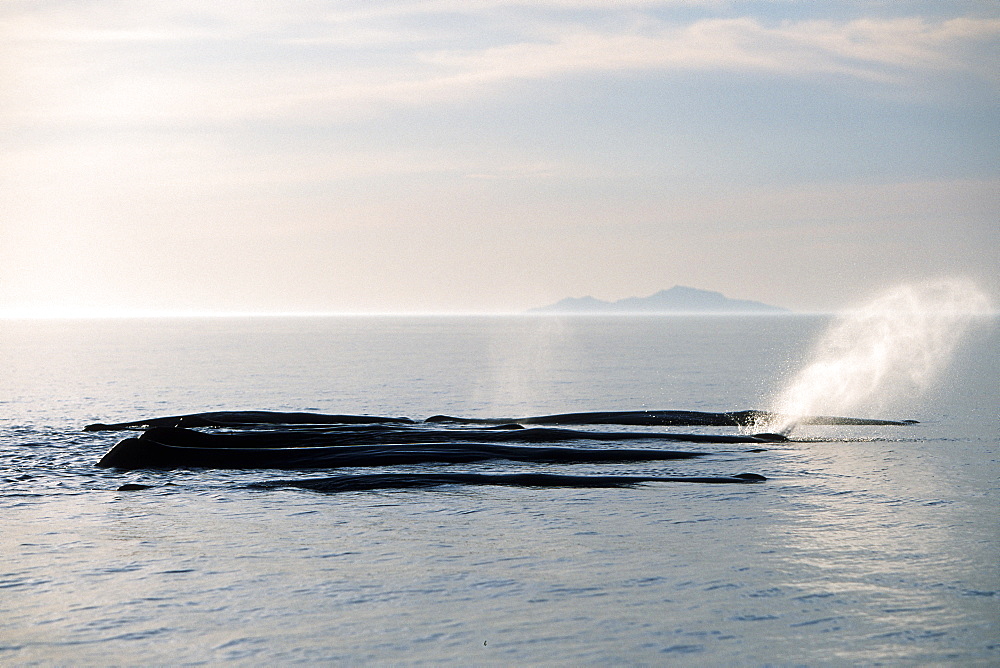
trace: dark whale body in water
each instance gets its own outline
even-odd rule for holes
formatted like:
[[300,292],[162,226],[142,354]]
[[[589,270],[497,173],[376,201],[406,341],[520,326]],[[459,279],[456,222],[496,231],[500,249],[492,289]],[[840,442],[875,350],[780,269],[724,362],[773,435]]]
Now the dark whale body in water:
[[217,468],[236,469],[263,468],[290,469],[397,465],[435,462],[442,463],[462,463],[501,459],[510,461],[560,463],[605,462],[629,462],[686,459],[702,456],[708,453],[645,449],[607,449],[542,446],[523,446],[489,443],[464,443],[460,442],[348,446],[269,448],[202,447],[171,444],[179,441],[188,443],[217,436],[173,428],[154,428],[146,431],[138,438],[125,439],[116,445],[98,462],[98,466],[129,469],[150,468]]
[[[728,476],[620,476],[598,475],[594,476],[539,473],[494,474],[464,473],[439,473],[419,474],[377,474],[343,475],[318,478],[264,481],[246,484],[247,488],[260,489],[298,488],[327,493],[335,493],[381,489],[401,489],[428,488],[447,485],[584,488],[603,488],[632,487],[638,484],[654,482],[674,482],[720,484],[752,484],[766,481],[765,477],[757,474],[745,473]],[[127,483],[118,487],[116,491],[140,491],[154,488],[155,484]]]
[[572,413],[512,418],[470,418],[441,415],[437,415],[427,418],[424,422],[433,423],[445,423],[492,424],[500,422],[508,422],[522,424],[555,425],[622,425],[645,426],[741,426],[753,423],[749,416],[753,411],[745,411],[730,413],[716,413],[692,411],[657,410],[653,411],[609,411]]
[[[693,411],[653,410],[649,411],[623,411],[572,413],[514,418],[485,419],[481,418],[467,418],[439,415],[428,418],[424,422],[442,423],[492,424],[502,422],[511,422],[521,424],[580,425],[687,426],[725,426],[746,427],[776,419],[777,415],[765,411],[751,410],[718,413]],[[913,420],[891,420],[825,416],[807,416],[796,420],[800,424],[825,425],[855,425],[862,426],[915,424]]]
[[[99,460],[98,467],[129,469],[220,468],[231,469],[301,469],[384,466],[430,463],[454,464],[498,460],[555,464],[681,460],[704,456],[711,453],[655,449],[556,446],[551,444],[578,441],[606,442],[645,441],[741,444],[758,444],[788,440],[782,434],[690,434],[641,431],[581,431],[553,425],[592,425],[744,427],[776,416],[759,411],[709,412],[648,410],[572,413],[516,418],[489,419],[435,416],[419,423],[408,418],[259,411],[222,411],[171,416],[111,424],[98,423],[86,426],[87,431],[145,429],[139,437],[123,439]],[[621,486],[653,481],[734,482],[760,481],[762,477],[750,474],[728,477],[556,476],[549,474],[519,474],[499,475],[434,473],[416,477],[382,473],[374,477],[338,476],[315,483],[327,491],[392,487],[424,487],[445,484],[479,484],[533,486]],[[915,422],[815,416],[801,419],[799,423],[839,425],[906,425]]]
[[324,427],[288,429],[257,429],[233,432],[206,432],[170,427],[157,427],[149,429],[139,438],[173,446],[209,448],[293,448],[391,444],[395,445],[508,442],[513,443],[556,443],[578,441],[616,442],[625,441],[661,441],[698,443],[755,444],[774,442],[775,438],[746,435],[586,431],[543,427],[525,428],[515,425],[507,428],[457,429],[431,429],[416,427],[359,426],[328,428]]
[[721,484],[750,484],[764,482],[766,477],[755,474],[747,473],[730,476],[707,477],[703,476],[590,476],[537,473],[495,474],[461,473],[435,473],[431,474],[384,474],[350,475],[294,480],[276,480],[248,484],[249,488],[268,489],[292,487],[330,493],[397,488],[422,488],[455,484],[483,486],[487,485],[531,487],[609,488],[618,487],[627,487],[650,482],[679,482]]
[[97,423],[85,426],[83,431],[114,431],[138,429],[144,429],[152,427],[250,427],[261,425],[372,424],[394,423],[399,424],[413,424],[414,420],[404,417],[394,417],[351,415],[337,415],[301,412],[247,411],[216,411],[146,419],[113,424]]
[[[779,417],[764,411],[750,410],[717,413],[693,411],[661,410],[570,413],[516,418],[468,418],[438,415],[425,419],[426,423],[446,423],[492,425],[511,424],[559,425],[625,425],[648,426],[728,426],[745,427]],[[85,426],[85,431],[98,431],[144,429],[152,427],[230,427],[251,428],[272,425],[343,425],[384,424],[413,425],[415,421],[405,417],[342,415],[296,412],[250,411],[217,411],[147,419],[113,424],[97,423]],[[796,421],[800,424],[829,425],[901,425],[914,424],[913,420],[887,420],[824,416],[807,416]]]

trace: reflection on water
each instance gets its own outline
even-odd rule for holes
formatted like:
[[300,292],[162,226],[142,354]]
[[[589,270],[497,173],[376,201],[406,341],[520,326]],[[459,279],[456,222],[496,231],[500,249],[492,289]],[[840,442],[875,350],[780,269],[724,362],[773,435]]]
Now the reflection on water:
[[[830,647],[841,660],[866,663],[874,656],[932,660],[933,653],[921,654],[918,641],[933,639],[959,657],[965,644],[982,642],[982,623],[995,614],[1000,593],[1000,573],[982,566],[995,562],[998,552],[995,534],[981,523],[985,513],[992,512],[981,491],[990,487],[989,474],[967,476],[984,455],[984,444],[935,449],[917,441],[830,444],[824,452],[820,443],[792,447],[810,449],[792,455],[810,466],[809,475],[794,483],[794,502],[780,509],[775,536],[787,583],[806,606],[816,604],[817,623],[858,634],[857,646]],[[986,446],[996,453],[995,443]]]

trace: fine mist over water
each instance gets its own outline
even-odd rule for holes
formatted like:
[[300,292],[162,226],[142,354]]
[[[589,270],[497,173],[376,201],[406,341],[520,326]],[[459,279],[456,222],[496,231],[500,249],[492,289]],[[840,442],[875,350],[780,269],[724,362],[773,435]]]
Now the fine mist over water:
[[815,345],[804,368],[794,376],[771,404],[770,413],[780,416],[753,427],[758,430],[789,435],[806,415],[859,416],[883,411],[905,396],[912,396],[927,389],[941,370],[947,366],[958,343],[977,315],[985,314],[990,308],[989,300],[974,284],[965,280],[939,280],[898,286],[874,297],[870,302],[839,317]]

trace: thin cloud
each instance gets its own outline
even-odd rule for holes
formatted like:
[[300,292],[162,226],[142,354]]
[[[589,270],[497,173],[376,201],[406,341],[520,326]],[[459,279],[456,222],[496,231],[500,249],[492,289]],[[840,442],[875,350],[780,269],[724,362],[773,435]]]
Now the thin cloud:
[[751,18],[702,20],[683,27],[666,26],[650,33],[605,33],[576,29],[548,43],[519,43],[479,51],[445,52],[421,56],[426,61],[484,79],[540,78],[588,71],[643,70],[754,70],[783,74],[838,73],[869,80],[892,80],[929,70],[969,70],[973,64],[965,61],[960,47],[1000,36],[1000,20],[958,19],[934,23],[922,19],[864,20],[841,23],[826,21],[786,22],[771,28]]
[[829,21],[785,22],[772,27],[750,18],[701,20],[685,26],[663,25],[634,32],[603,32],[572,27],[544,41],[526,41],[479,49],[414,51],[408,61],[370,76],[346,81],[320,81],[325,75],[310,78],[315,85],[289,86],[287,95],[271,100],[292,114],[296,109],[310,113],[343,109],[360,104],[428,104],[480,94],[504,84],[524,80],[552,79],[583,74],[624,72],[717,71],[763,73],[802,78],[820,75],[836,75],[862,81],[905,86],[926,84],[928,77],[964,72],[995,84],[1000,68],[993,43],[1000,32],[1000,20],[961,19],[933,22],[922,19],[866,20],[838,23]]
[[[634,2],[610,27],[592,15],[608,16],[612,5],[604,1],[539,0],[511,5],[491,1],[406,3],[370,9],[363,6],[329,9],[278,3],[259,8],[221,5],[194,12],[194,5],[115,14],[107,4],[90,13],[66,6],[44,13],[8,17],[0,23],[1,56],[9,63],[2,78],[0,119],[12,123],[222,123],[252,119],[345,120],[397,105],[430,105],[489,94],[512,82],[595,74],[690,71],[760,73],[802,78],[832,75],[858,81],[903,86],[926,86],[934,77],[971,76],[995,87],[1000,66],[997,55],[998,19],[965,17],[938,20],[922,18],[786,21],[771,24],[755,17],[705,18],[682,24],[655,18],[644,8],[680,4],[721,5],[713,2],[671,3]],[[425,17],[417,25],[402,19],[413,14],[458,13],[483,19],[503,6],[506,19],[501,30],[490,32],[485,21],[450,29]],[[590,10],[582,14],[560,11],[518,16],[537,9]]]

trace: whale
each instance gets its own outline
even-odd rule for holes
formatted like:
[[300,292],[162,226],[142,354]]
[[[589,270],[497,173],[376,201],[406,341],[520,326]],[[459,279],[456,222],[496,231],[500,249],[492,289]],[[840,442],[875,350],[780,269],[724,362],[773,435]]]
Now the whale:
[[84,426],[84,431],[118,431],[142,429],[153,427],[248,427],[279,424],[286,425],[377,424],[414,424],[410,418],[360,415],[342,415],[300,412],[252,411],[215,411],[142,419],[128,422],[112,423],[95,423]]
[[598,448],[454,442],[405,444],[343,445],[308,447],[203,447],[177,443],[179,438],[186,443],[215,435],[182,432],[176,428],[155,428],[146,431],[139,438],[126,438],[110,449],[96,465],[103,468],[138,469],[208,468],[225,469],[290,469],[380,466],[427,463],[464,463],[494,460],[552,463],[617,462],[658,461],[688,459],[705,456],[710,453],[658,449]]
[[[462,424],[492,426],[515,425],[619,425],[642,426],[707,426],[744,427],[780,420],[782,416],[759,410],[748,410],[725,412],[710,412],[675,410],[643,410],[639,411],[598,411],[507,418],[484,418],[437,415],[426,418],[423,422],[429,424]],[[100,422],[86,425],[84,431],[114,431],[139,430],[155,427],[181,427],[260,428],[274,425],[307,427],[321,425],[413,425],[419,422],[407,417],[326,414],[304,412],[246,411],[216,411],[141,419],[127,422],[111,423]],[[893,420],[827,416],[806,416],[796,419],[797,424],[875,426],[881,425],[900,426],[916,424],[916,420]]]
[[[417,473],[413,474],[377,474],[343,475],[315,478],[263,481],[245,484],[244,488],[265,490],[296,488],[326,493],[336,493],[385,489],[419,489],[450,485],[552,488],[615,488],[632,487],[644,483],[656,483],[753,484],[764,482],[768,479],[760,474],[744,473],[727,476],[630,476],[608,475],[571,475],[540,473],[492,474],[466,473]],[[127,483],[118,487],[116,491],[127,492],[154,489],[156,485],[140,483]]]
[[290,448],[388,444],[411,445],[422,443],[559,443],[579,441],[611,442],[642,441],[730,444],[761,444],[783,439],[778,435],[693,434],[654,432],[586,431],[561,428],[541,427],[524,428],[514,424],[513,428],[455,429],[433,429],[409,427],[386,427],[380,426],[259,429],[240,431],[208,432],[176,427],[154,427],[146,430],[139,438],[173,446],[210,448]]
[[[427,423],[482,424],[509,423],[547,425],[621,425],[644,426],[717,426],[748,427],[782,418],[776,414],[759,410],[749,410],[726,412],[711,412],[668,410],[645,410],[641,411],[608,411],[571,413],[513,418],[468,418],[443,415],[436,415],[425,419]],[[796,419],[798,424],[853,426],[904,426],[918,423],[914,420],[894,420],[828,416],[805,416]]]
[[715,484],[754,484],[766,481],[766,477],[758,474],[744,473],[728,476],[649,476],[569,475],[542,473],[489,474],[469,473],[430,473],[426,474],[380,474],[346,475],[316,478],[265,481],[246,484],[247,488],[262,489],[297,488],[328,493],[337,493],[378,489],[399,489],[435,487],[445,485],[592,488],[630,487],[643,483],[672,482]]

